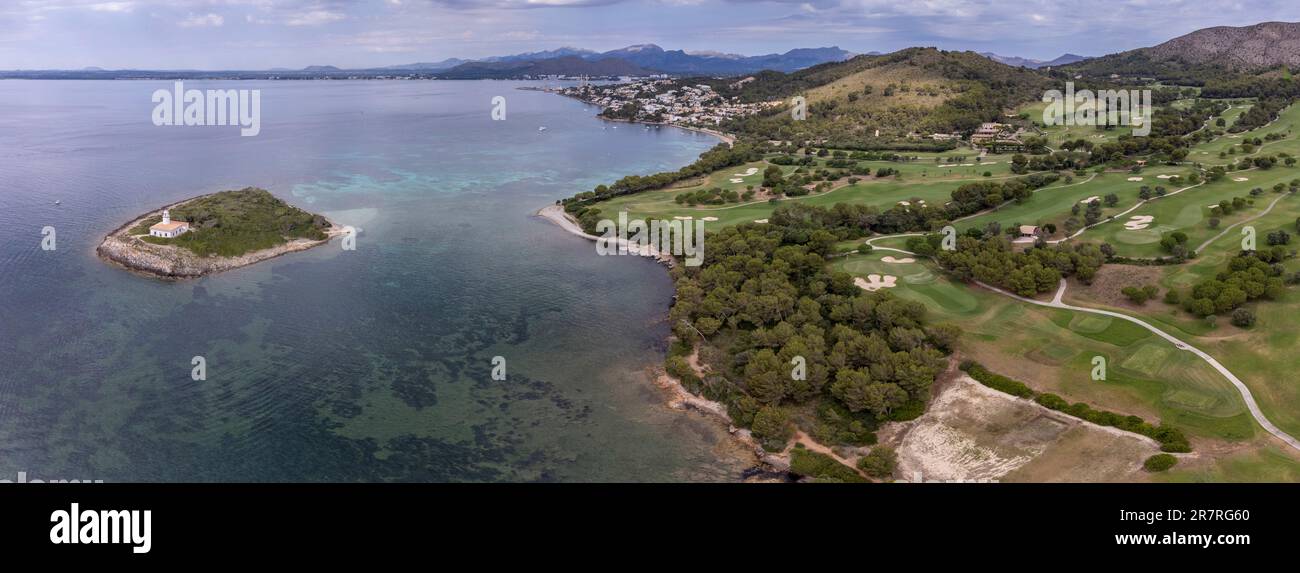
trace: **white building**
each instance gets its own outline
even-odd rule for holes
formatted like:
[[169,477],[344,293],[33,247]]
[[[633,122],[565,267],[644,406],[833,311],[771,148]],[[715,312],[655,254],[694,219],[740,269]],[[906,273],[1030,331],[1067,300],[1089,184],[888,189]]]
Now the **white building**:
[[164,209],[161,222],[150,227],[150,235],[162,238],[174,238],[189,231],[189,223],[181,221],[172,222],[170,218],[170,214],[168,209]]

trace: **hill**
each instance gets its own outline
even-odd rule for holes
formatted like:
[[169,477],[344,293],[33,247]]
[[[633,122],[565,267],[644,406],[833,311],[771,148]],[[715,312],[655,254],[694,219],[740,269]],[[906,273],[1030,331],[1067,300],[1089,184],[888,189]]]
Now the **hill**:
[[1066,66],[1065,73],[1096,77],[1115,75],[1126,78],[1149,77],[1168,82],[1202,85],[1209,79],[1242,74],[1255,74],[1283,66],[1300,67],[1300,23],[1266,22],[1244,27],[1219,26],[1195,31],[1154,46],[1117,53]]
[[850,147],[869,148],[883,146],[912,132],[971,132],[982,122],[998,121],[1014,105],[1040,97],[1050,81],[1046,75],[993,61],[973,52],[948,52],[930,48],[911,48],[880,56],[859,56],[844,62],[824,64],[789,74],[766,72],[753,76],[753,80],[728,84],[715,82],[715,87],[724,97],[737,97],[742,101],[787,100],[799,94],[806,97],[809,105],[807,121],[794,122],[788,108],[735,121],[726,127],[737,133],[745,133],[769,139],[830,139]]
[[1279,65],[1300,66],[1300,23],[1267,22],[1245,27],[1216,27],[1199,30],[1146,49],[1153,59],[1160,61],[1179,61],[1187,63],[1217,65],[1236,70],[1255,70]]

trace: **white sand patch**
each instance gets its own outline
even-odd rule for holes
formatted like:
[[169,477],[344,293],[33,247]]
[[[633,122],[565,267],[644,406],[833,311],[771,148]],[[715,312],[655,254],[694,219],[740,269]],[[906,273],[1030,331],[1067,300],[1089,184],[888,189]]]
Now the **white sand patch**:
[[1145,215],[1141,216],[1132,216],[1129,221],[1125,223],[1125,228],[1128,230],[1139,230],[1146,229],[1154,219],[1154,217]]
[[914,263],[915,259],[911,257],[906,257],[898,259],[891,256],[885,256],[881,258],[881,262],[888,263]]
[[745,172],[733,174],[733,176],[738,177],[744,177],[751,176],[757,173],[758,169],[754,167],[749,167]]
[[743,179],[739,178],[731,178],[730,177],[729,182],[734,184],[743,183]]
[[960,165],[963,166],[973,166],[976,164],[972,163],[964,163]]
[[942,168],[947,168],[959,166],[959,164],[942,164],[938,166]]
[[908,201],[899,201],[898,204],[904,206],[909,206],[912,204]]
[[715,217],[709,216],[711,217],[704,217],[700,220],[710,222],[714,222],[720,220],[716,217]]
[[1220,207],[1220,205],[1216,204],[1211,204],[1213,205],[1209,205],[1206,207],[1212,209]]
[[984,162],[983,165],[995,165],[999,163],[1000,162],[994,161],[992,162]]
[[752,221],[755,223],[762,224],[766,224],[770,220],[766,219],[760,219]]
[[1095,195],[1080,201],[1079,203],[1083,204],[1087,204],[1100,199],[1100,197]]
[[1139,182],[1143,180],[1143,177],[1130,177],[1126,179],[1128,180],[1126,181],[1135,182]]
[[1162,179],[1171,179],[1175,175],[1163,174],[1162,175],[1158,175],[1157,178]]
[[874,292],[882,288],[895,288],[897,277],[891,275],[887,275],[869,274],[865,280],[859,276],[854,279],[855,285],[865,290]]
[[1249,181],[1249,179],[1245,177],[1237,177],[1232,179],[1234,180],[1232,181],[1239,182],[1244,182]]
[[675,216],[674,219],[677,220],[691,220],[694,218],[691,216]]

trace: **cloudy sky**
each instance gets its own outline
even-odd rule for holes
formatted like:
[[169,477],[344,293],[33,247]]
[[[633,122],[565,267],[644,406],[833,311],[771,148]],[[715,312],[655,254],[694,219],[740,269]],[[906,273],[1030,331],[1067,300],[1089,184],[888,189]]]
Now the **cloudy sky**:
[[123,68],[259,69],[313,65],[362,67],[498,55],[570,46],[604,50],[651,42],[670,49],[758,54],[834,45],[856,52],[887,51],[918,45],[1051,59],[1064,52],[1098,55],[1154,44],[1203,27],[1300,20],[1300,3],[1293,0],[1096,0],[1089,2],[1035,0],[295,0],[0,0],[0,69]]

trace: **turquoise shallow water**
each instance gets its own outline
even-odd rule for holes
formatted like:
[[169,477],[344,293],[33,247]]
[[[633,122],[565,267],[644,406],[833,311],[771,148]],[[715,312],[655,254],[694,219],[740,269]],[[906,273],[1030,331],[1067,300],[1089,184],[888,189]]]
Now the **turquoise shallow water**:
[[[0,340],[0,477],[129,481],[621,481],[734,480],[743,468],[716,452],[724,433],[707,421],[665,409],[645,370],[661,362],[672,286],[661,266],[633,257],[597,257],[594,246],[530,215],[553,200],[630,173],[650,173],[682,166],[716,142],[697,133],[601,123],[582,103],[500,82],[187,82],[187,87],[262,89],[262,134],[247,139],[229,127],[155,127],[149,120],[151,92],[171,84],[151,82],[4,82],[0,85]],[[343,251],[337,243],[196,281],[165,284],[104,265],[92,252],[104,234],[141,212],[190,196],[252,185],[266,188],[285,200],[361,229],[356,251]],[[490,101],[495,94],[507,97],[507,121],[490,121]],[[191,357],[207,359],[207,381],[191,381]],[[498,382],[490,376],[493,356],[505,357],[508,378]],[[57,250],[41,251],[41,228],[56,228]]]

